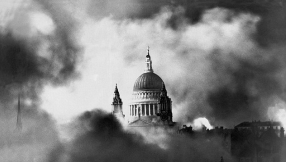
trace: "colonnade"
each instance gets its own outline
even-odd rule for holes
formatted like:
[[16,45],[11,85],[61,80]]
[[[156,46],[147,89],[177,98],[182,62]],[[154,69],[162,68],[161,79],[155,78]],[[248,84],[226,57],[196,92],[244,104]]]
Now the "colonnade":
[[155,99],[159,98],[160,94],[160,92],[136,92],[134,93],[133,91],[133,99]]
[[130,105],[130,116],[139,116],[139,112],[140,114],[140,116],[152,116],[157,114],[158,112],[159,114],[159,107],[157,103],[152,103],[148,104],[138,104]]

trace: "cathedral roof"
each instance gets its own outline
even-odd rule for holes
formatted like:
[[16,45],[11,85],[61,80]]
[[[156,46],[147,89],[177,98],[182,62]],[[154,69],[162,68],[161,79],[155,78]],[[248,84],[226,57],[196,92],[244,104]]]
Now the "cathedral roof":
[[143,74],[139,76],[135,82],[133,89],[133,91],[161,91],[162,87],[163,81],[158,75],[152,72],[146,72],[148,73],[143,73]]
[[149,46],[148,48],[148,52],[146,56],[146,62],[145,60],[146,66],[145,73],[139,76],[135,82],[133,89],[133,91],[161,91],[163,83],[163,80],[156,74],[154,72],[152,68],[152,62],[151,57],[149,53]]

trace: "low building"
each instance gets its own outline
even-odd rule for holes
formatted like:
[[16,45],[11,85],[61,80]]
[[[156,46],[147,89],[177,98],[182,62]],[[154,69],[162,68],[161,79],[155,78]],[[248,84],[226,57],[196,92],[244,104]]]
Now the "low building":
[[284,129],[280,123],[271,121],[264,122],[258,121],[254,121],[250,122],[244,122],[237,125],[232,132],[231,137],[231,152],[233,156],[237,158],[239,162],[281,162],[280,156],[283,145],[284,139],[285,141],[284,134]]

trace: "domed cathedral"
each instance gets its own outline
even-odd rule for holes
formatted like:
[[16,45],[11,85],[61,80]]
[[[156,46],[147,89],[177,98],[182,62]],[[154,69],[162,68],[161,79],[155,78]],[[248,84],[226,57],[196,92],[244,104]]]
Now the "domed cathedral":
[[147,52],[145,64],[146,64],[146,68],[143,74],[138,77],[134,84],[132,98],[132,102],[129,106],[129,118],[125,120],[127,120],[128,126],[133,127],[139,127],[160,126],[172,126],[175,124],[172,120],[172,100],[168,97],[166,88],[164,83],[162,79],[158,75],[154,73],[152,66],[152,62],[151,57],[149,53],[149,47]]

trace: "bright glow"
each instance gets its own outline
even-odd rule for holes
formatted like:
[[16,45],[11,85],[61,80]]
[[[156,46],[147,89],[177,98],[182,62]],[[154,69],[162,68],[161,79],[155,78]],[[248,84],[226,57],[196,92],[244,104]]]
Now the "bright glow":
[[30,15],[31,23],[31,27],[32,25],[35,29],[43,34],[47,35],[54,31],[55,27],[53,20],[47,15],[41,12],[32,12]]
[[283,127],[286,127],[286,110],[284,109],[279,109],[276,115],[277,115],[278,120],[282,123]]
[[273,106],[268,108],[268,117],[272,120],[281,122],[282,125],[285,129],[286,125],[286,103],[280,99],[276,101],[275,106]]
[[195,119],[191,125],[192,125],[194,130],[201,130],[203,127],[204,126],[208,129],[212,129],[213,127],[210,123],[207,118],[203,117],[202,117]]

